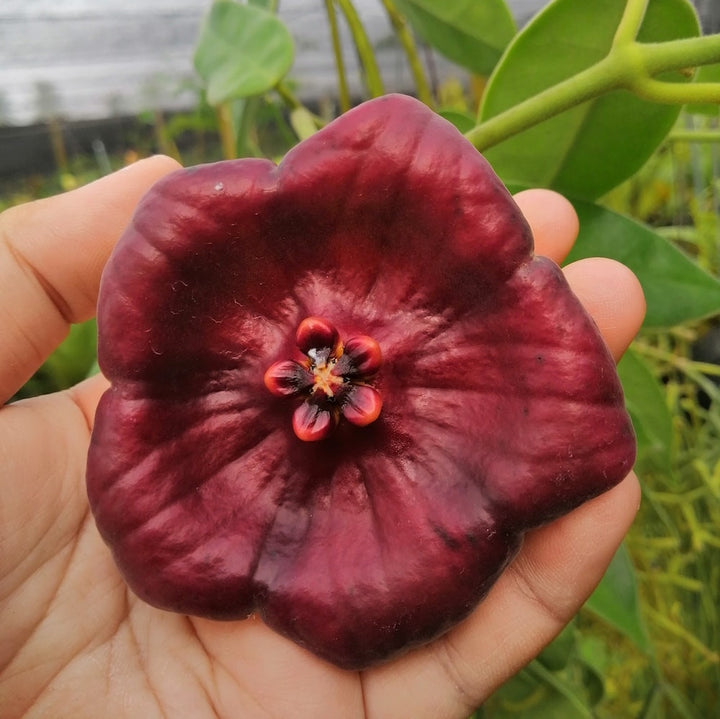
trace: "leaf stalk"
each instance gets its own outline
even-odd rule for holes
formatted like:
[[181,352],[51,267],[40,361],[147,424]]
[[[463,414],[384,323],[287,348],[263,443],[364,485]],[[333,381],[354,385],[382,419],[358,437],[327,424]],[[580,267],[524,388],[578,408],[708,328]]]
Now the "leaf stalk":
[[525,130],[578,105],[612,91],[626,89],[646,100],[669,104],[704,103],[720,103],[720,83],[669,82],[654,77],[662,72],[687,70],[702,65],[720,62],[720,34],[711,35],[654,43],[640,43],[635,40],[647,6],[647,0],[629,0],[608,54],[602,59],[581,72],[515,105],[501,113],[482,122],[466,133],[466,137],[479,151],[483,151]]

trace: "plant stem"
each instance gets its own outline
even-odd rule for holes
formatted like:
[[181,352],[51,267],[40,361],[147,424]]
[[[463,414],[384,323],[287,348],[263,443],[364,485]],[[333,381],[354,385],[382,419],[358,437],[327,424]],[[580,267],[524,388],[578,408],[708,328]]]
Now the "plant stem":
[[228,102],[224,102],[216,106],[216,111],[218,126],[218,130],[220,137],[223,157],[226,159],[234,159],[237,154],[237,150],[236,137],[233,125],[232,114],[230,106]]
[[645,607],[645,612],[648,617],[657,624],[686,642],[697,651],[706,659],[714,663],[720,662],[720,657],[718,653],[709,648],[691,632],[665,616],[660,612],[650,607]]
[[261,100],[259,96],[237,99],[228,103],[231,115],[231,122],[230,127],[234,130],[235,146],[234,152],[236,157],[257,157],[263,155],[257,140],[256,130],[257,126],[256,119]]
[[615,46],[629,43],[635,40],[643,21],[649,0],[627,0],[626,6],[616,32],[613,42],[613,46]]
[[[467,133],[466,137],[478,150],[482,151],[522,131],[575,106],[613,90],[627,89],[648,100],[674,104],[720,102],[720,83],[676,83],[657,80],[651,76],[663,71],[679,70],[720,61],[720,34],[656,43],[621,42],[614,44],[607,56],[585,70],[557,84],[481,123]],[[636,14],[640,3],[634,3]],[[626,27],[631,27],[628,19]]]
[[292,110],[302,107],[302,104],[296,96],[292,92],[288,86],[281,80],[274,88],[287,107]]
[[434,103],[432,93],[424,72],[412,34],[409,29],[406,20],[398,11],[391,0],[381,0],[397,37],[403,48],[415,83],[418,98],[432,109]]
[[286,106],[291,112],[299,112],[304,114],[305,118],[312,122],[316,130],[324,126],[325,123],[323,119],[308,109],[282,80],[274,88]]
[[366,84],[369,94],[373,97],[378,97],[384,94],[384,89],[378,67],[370,41],[361,22],[360,18],[350,0],[337,0],[338,5],[345,17],[354,41],[364,71]]
[[675,104],[698,103],[698,104],[711,103],[715,104],[720,103],[720,83],[681,83],[667,82],[651,79],[645,79],[633,84],[631,89],[639,97],[656,103]]
[[480,151],[499,143],[507,138],[594,97],[621,86],[619,64],[608,55],[604,60],[485,121],[466,133],[466,138]]
[[335,60],[338,83],[339,101],[340,112],[345,112],[350,109],[351,104],[342,49],[335,10],[334,0],[325,0],[326,13],[328,18],[330,29],[333,52]]
[[647,75],[652,76],[667,70],[675,70],[687,68],[694,68],[701,65],[711,64],[720,61],[720,34],[702,36],[655,43],[642,43],[638,44]]
[[720,130],[675,130],[670,133],[668,140],[675,142],[719,143],[720,141]]

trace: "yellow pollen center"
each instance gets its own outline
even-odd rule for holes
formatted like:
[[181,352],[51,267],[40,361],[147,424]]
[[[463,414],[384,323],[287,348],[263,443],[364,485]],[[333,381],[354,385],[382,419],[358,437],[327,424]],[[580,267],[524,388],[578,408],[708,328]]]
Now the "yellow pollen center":
[[314,365],[312,369],[314,380],[313,391],[321,390],[329,397],[333,397],[337,388],[343,385],[344,382],[342,377],[331,373],[336,362],[334,358],[326,362],[320,362]]

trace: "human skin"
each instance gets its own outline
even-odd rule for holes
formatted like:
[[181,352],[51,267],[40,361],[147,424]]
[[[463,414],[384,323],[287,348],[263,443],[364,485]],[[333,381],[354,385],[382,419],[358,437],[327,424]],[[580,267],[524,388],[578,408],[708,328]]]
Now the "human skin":
[[[259,619],[221,623],[162,612],[134,598],[122,580],[89,512],[84,482],[85,461],[95,406],[107,383],[99,375],[68,391],[4,406],[0,411],[0,611],[0,719],[23,717],[244,717],[422,717],[462,719],[546,645],[572,617],[596,585],[632,521],[640,501],[637,479],[632,475],[611,490],[551,524],[527,534],[522,550],[471,616],[440,639],[391,662],[360,673],[344,671],[326,663],[265,627]],[[70,324],[93,316],[101,269],[139,198],[155,180],[177,167],[167,158],[152,158],[71,193],[14,208],[0,216],[0,319],[5,332],[0,348],[0,394],[6,402],[64,337]],[[569,282],[598,325],[613,355],[618,359],[640,326],[645,308],[641,290],[631,271],[608,259],[576,262],[565,269]],[[532,190],[515,197],[534,231],[536,251],[561,263],[577,233],[577,219],[568,201],[548,191]]]

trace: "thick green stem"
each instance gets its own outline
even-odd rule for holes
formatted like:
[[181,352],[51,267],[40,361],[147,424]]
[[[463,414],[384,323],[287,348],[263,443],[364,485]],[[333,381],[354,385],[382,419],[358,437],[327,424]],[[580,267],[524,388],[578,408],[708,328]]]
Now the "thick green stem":
[[360,18],[350,0],[337,0],[338,5],[345,17],[356,47],[359,58],[363,68],[368,91],[372,97],[378,97],[384,94],[384,89],[379,70],[370,41],[361,22]]
[[397,10],[391,0],[381,0],[387,13],[395,33],[405,53],[415,84],[418,98],[428,106],[433,107],[433,96],[422,65],[413,36],[408,27],[406,20]]
[[720,104],[720,83],[676,83],[666,82],[650,79],[646,79],[639,82],[634,83],[631,89],[637,96],[656,103],[673,104],[685,104],[689,103],[704,104]]
[[466,137],[478,150],[482,151],[524,130],[596,96],[622,86],[624,79],[624,73],[622,65],[609,56],[584,71],[520,103],[480,124],[466,133]]
[[644,43],[638,44],[644,65],[648,74],[652,76],[667,70],[687,69],[720,61],[720,34],[715,34],[656,43]]
[[229,103],[225,102],[216,106],[216,111],[218,126],[218,130],[220,137],[223,157],[226,159],[234,159],[237,155],[237,143],[233,120],[232,119],[232,112]]
[[[671,83],[654,79],[653,75],[670,70],[682,70],[720,61],[720,34],[656,43],[639,43],[632,41],[615,44],[605,58],[583,71],[483,122],[465,134],[478,150],[482,151],[526,129],[584,102],[616,89],[627,89],[646,99],[656,102],[677,104],[694,103],[720,103],[720,83]],[[632,27],[629,19],[627,28]],[[637,2],[636,13],[640,6]]]
[[[720,130],[676,130],[671,132],[668,138],[670,141],[677,142],[716,143],[720,143]],[[715,369],[715,373],[720,375],[720,366],[712,365]]]
[[630,43],[636,39],[647,9],[649,0],[628,0],[613,41],[614,46]]
[[333,52],[335,60],[338,81],[339,103],[341,112],[345,112],[350,109],[351,103],[345,67],[335,9],[334,0],[325,0],[325,5],[330,29]]

